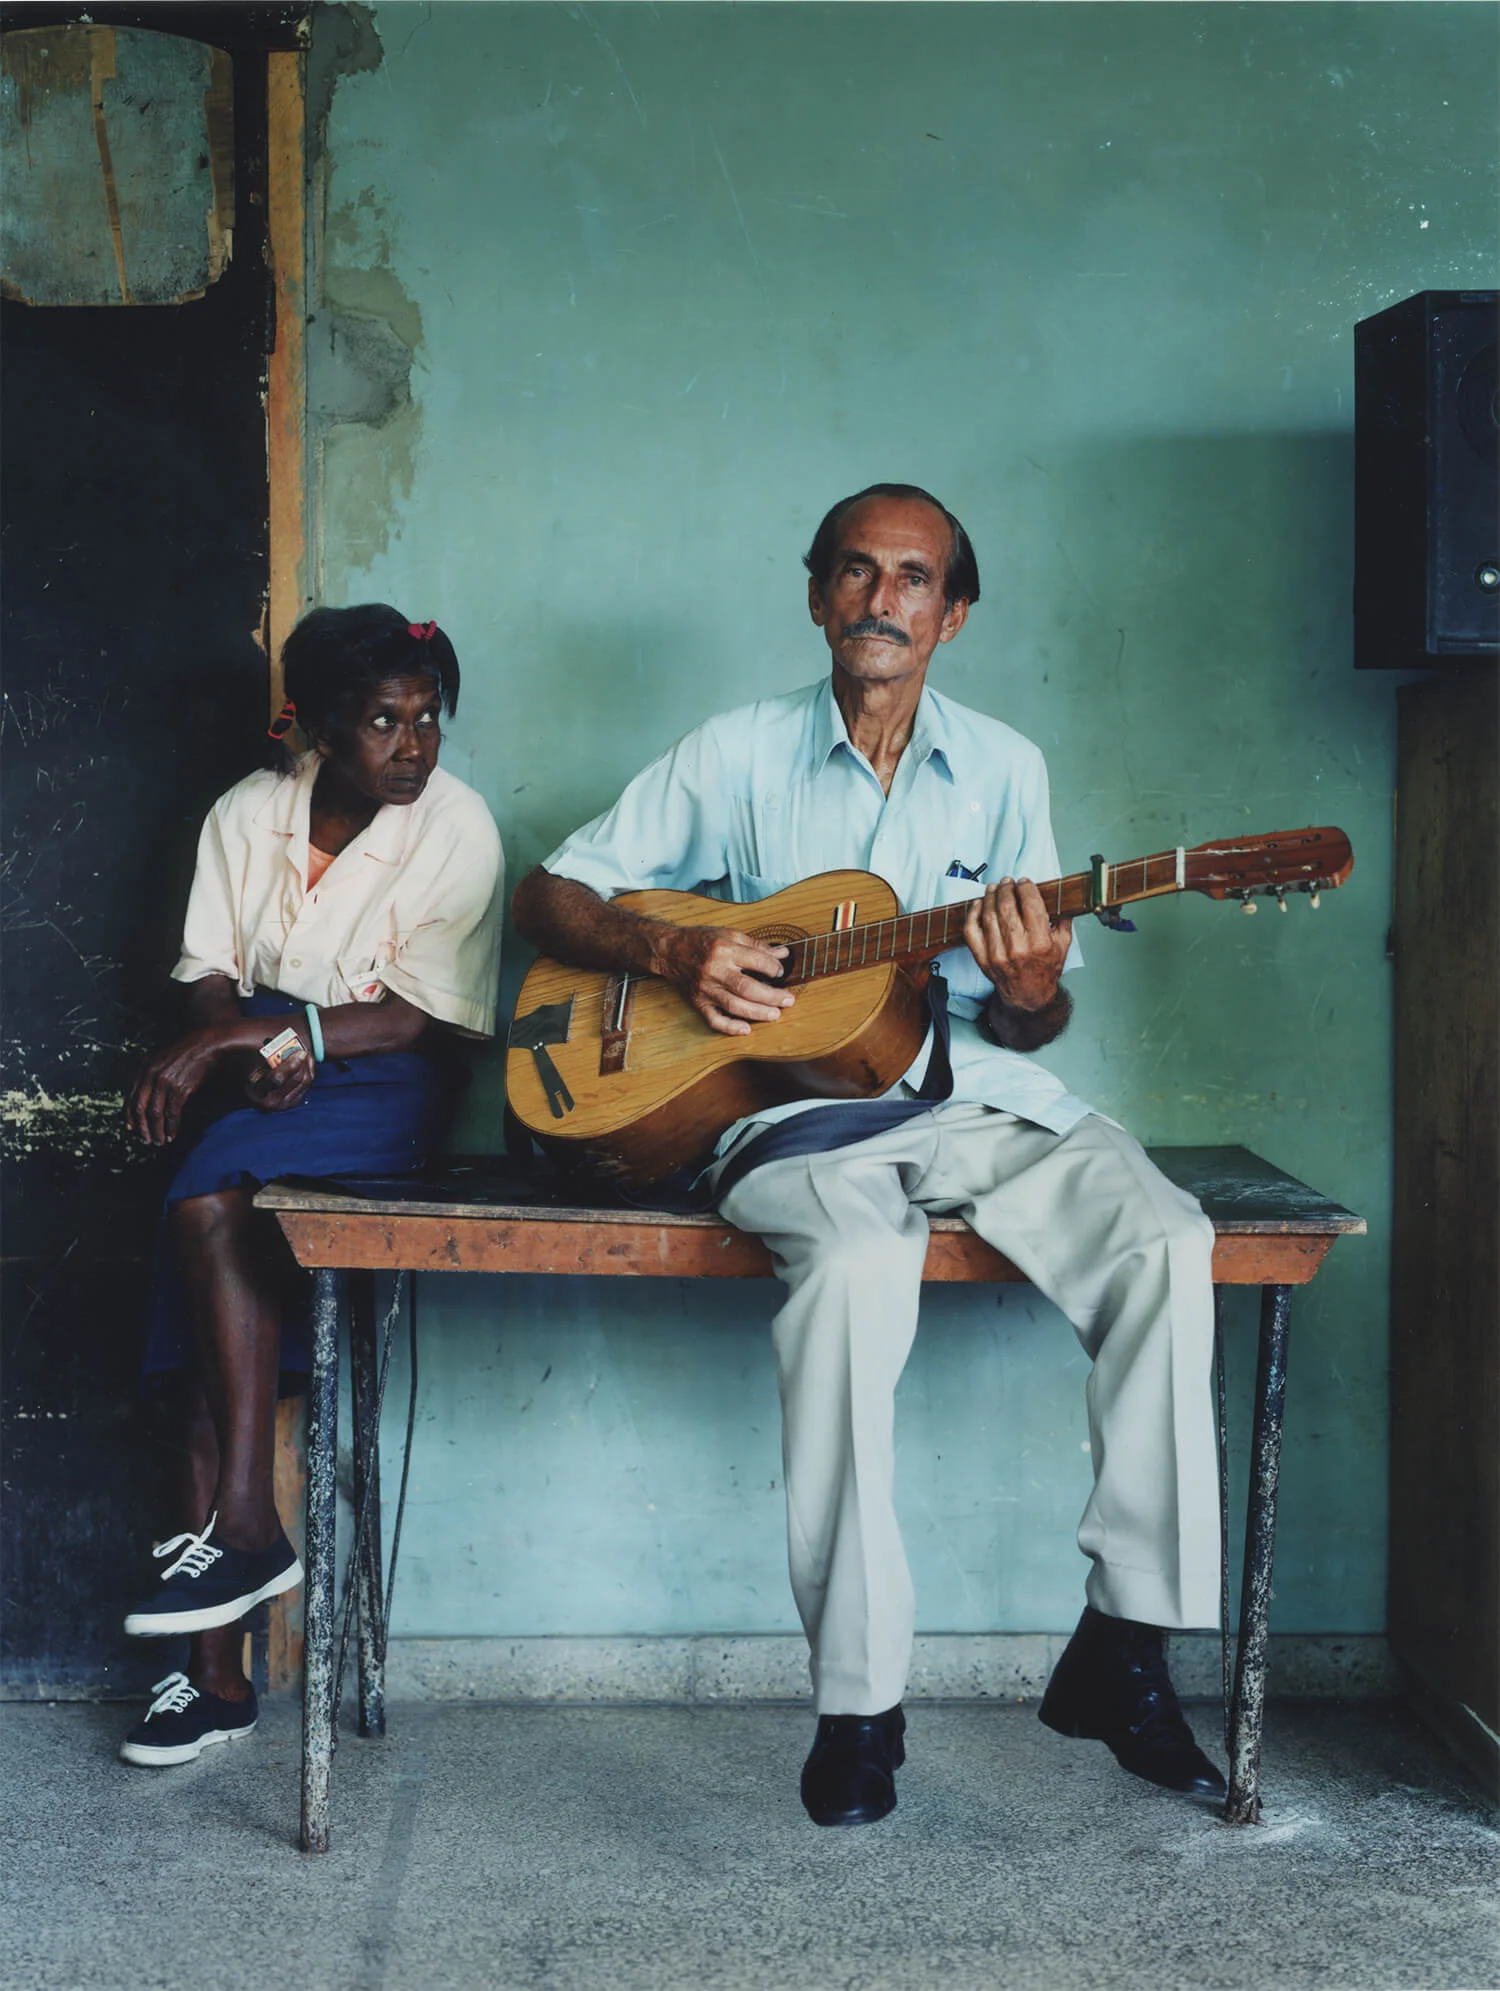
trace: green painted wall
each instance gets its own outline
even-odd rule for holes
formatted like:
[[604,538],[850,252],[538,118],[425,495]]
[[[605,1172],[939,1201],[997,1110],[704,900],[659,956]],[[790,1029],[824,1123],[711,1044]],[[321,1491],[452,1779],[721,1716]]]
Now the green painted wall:
[[[938,490],[972,530],[986,594],[934,681],[1036,738],[1050,757],[1059,843],[1069,866],[1228,832],[1335,821],[1353,837],[1359,869],[1323,910],[1246,918],[1197,900],[1147,909],[1133,938],[1095,933],[1058,1070],[1147,1141],[1243,1142],[1370,1216],[1296,1308],[1276,1621],[1283,1630],[1378,1630],[1383,1625],[1393,685],[1350,668],[1352,323],[1418,288],[1493,286],[1495,12],[1476,5],[384,6],[373,12],[384,61],[339,82],[328,127],[320,256],[344,364],[360,345],[401,363],[367,409],[334,382],[321,432],[320,585],[328,601],[388,598],[454,633],[467,678],[446,761],[488,796],[517,877],[666,743],[713,709],[820,675],[826,653],[806,619],[799,557],[824,506],[870,479],[910,479]],[[780,1629],[794,1624],[784,1576],[777,1413],[765,1328],[775,1289],[426,1280],[424,1388],[397,1629],[432,1634]],[[902,1494],[924,1630],[1062,1629],[1077,1612],[1083,1572],[1071,1535],[1087,1489],[1081,1357],[1063,1320],[1027,1291],[934,1294],[899,1400]],[[498,1139],[498,1060],[485,1069],[467,1128],[474,1146]],[[1252,1312],[1233,1304],[1237,1402],[1246,1402]]]

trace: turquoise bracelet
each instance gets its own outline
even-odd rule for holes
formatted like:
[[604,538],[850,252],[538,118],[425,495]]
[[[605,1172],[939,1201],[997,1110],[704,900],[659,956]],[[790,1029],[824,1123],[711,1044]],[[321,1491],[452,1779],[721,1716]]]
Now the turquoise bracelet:
[[308,1003],[305,1008],[311,1041],[312,1054],[315,1062],[321,1064],[325,1059],[325,1049],[320,1017],[316,1004]]

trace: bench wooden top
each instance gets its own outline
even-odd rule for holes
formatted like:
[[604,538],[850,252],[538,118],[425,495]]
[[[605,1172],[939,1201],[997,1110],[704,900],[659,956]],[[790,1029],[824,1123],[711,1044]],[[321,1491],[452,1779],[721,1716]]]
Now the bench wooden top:
[[[273,1182],[257,1193],[256,1206],[274,1211],[301,1265],[322,1268],[620,1276],[717,1277],[773,1276],[771,1257],[760,1241],[711,1215],[565,1203],[500,1158],[475,1157],[408,1180],[371,1181],[365,1194],[355,1182]],[[1365,1220],[1241,1147],[1153,1147],[1150,1157],[1171,1180],[1198,1197],[1217,1232],[1213,1277],[1228,1284],[1301,1284],[1310,1281],[1337,1235],[1365,1233]],[[956,1217],[934,1217],[924,1278],[930,1281],[1020,1281],[1025,1276]]]

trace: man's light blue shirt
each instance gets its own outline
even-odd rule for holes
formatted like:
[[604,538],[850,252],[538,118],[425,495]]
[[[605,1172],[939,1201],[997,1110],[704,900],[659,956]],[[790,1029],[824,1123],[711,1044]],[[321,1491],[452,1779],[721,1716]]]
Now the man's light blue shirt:
[[[871,765],[851,742],[827,681],[714,716],[633,779],[613,808],[573,834],[543,862],[549,872],[587,885],[603,897],[645,888],[692,889],[743,904],[825,871],[858,867],[886,879],[906,912],[973,899],[987,882],[1008,876],[1041,882],[1061,875],[1050,824],[1047,773],[1040,749],[1005,724],[924,688],[912,733],[886,796]],[[975,1025],[992,988],[965,947],[939,957],[950,989],[954,1099],[992,1105],[1063,1135],[1090,1110],[1031,1057],[993,1046]],[[820,1103],[807,1100],[756,1114],[755,1125],[767,1124]],[[903,1083],[918,1085],[929,1055],[926,1045]],[[749,1122],[739,1122],[719,1145],[725,1148]],[[1075,941],[1066,966],[1082,963]],[[971,876],[948,875],[956,864]]]

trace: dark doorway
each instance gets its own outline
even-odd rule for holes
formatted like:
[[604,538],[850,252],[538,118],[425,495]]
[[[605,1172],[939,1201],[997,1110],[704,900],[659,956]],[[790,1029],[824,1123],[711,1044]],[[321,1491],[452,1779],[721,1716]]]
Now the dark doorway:
[[[203,40],[233,59],[235,222],[231,262],[200,298],[179,305],[78,308],[3,303],[3,722],[3,1132],[5,1392],[3,1690],[21,1696],[134,1691],[178,1662],[176,1652],[131,1649],[119,1627],[153,1534],[175,1527],[167,1460],[138,1387],[148,1269],[165,1170],[125,1141],[119,1092],[140,1049],[162,1035],[197,829],[211,800],[254,763],[267,706],[267,663],[257,639],[266,603],[268,499],[264,381],[275,316],[266,249],[266,50],[294,46],[293,8],[91,6],[87,20]],[[19,31],[80,19],[84,9],[0,9],[0,28]]]

